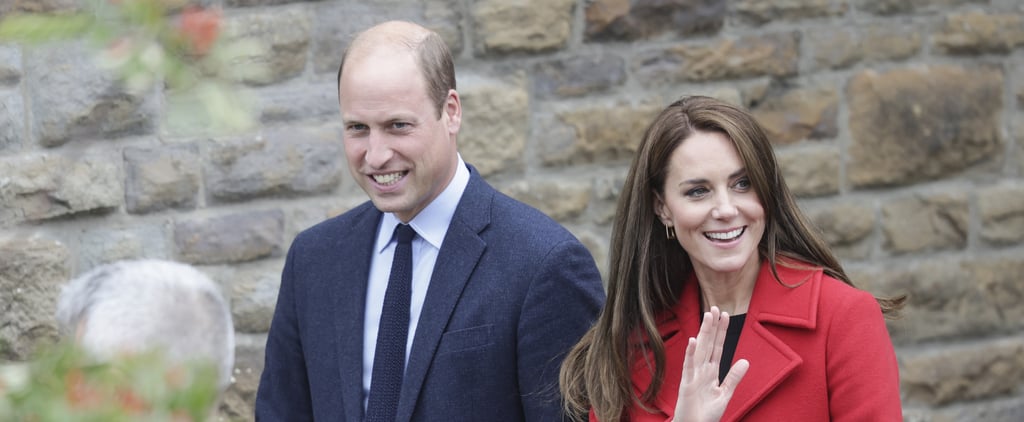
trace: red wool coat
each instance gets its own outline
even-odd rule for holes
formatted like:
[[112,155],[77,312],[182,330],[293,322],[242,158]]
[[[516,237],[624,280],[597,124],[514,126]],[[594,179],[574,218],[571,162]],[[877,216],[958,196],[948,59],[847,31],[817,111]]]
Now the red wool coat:
[[[893,347],[879,306],[872,295],[826,275],[821,270],[788,268],[780,264],[777,269],[782,282],[792,287],[786,287],[773,278],[766,262],[760,270],[733,361],[743,358],[750,362],[750,368],[727,406],[721,421],[902,421],[898,368]],[[681,300],[659,324],[659,330],[665,342],[666,364],[664,383],[652,406],[655,412],[650,413],[635,405],[627,410],[630,421],[667,421],[674,412],[687,338],[697,336],[701,313],[697,283],[695,277],[686,284]],[[641,361],[633,366],[632,381],[638,392],[649,385],[652,374]]]

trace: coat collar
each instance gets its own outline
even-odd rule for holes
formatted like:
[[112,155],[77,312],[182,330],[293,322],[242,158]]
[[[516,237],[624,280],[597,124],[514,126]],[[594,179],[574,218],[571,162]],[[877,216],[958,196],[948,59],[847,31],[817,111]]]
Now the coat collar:
[[[780,259],[777,270],[781,283],[776,280],[766,260],[762,262],[734,359],[744,358],[750,361],[750,369],[734,394],[723,416],[723,421],[740,419],[784,380],[803,362],[801,357],[773,333],[772,325],[811,330],[816,328],[822,271],[804,264],[783,264]],[[684,287],[679,301],[658,323],[659,331],[665,343],[666,359],[664,382],[652,405],[666,415],[674,414],[683,360],[688,337],[696,336],[699,329],[701,316],[699,289],[695,277],[691,276]],[[638,394],[650,384],[653,373],[642,358],[634,364],[632,375],[635,390]]]
[[488,245],[479,235],[490,223],[491,207],[494,191],[471,165],[470,170],[470,179],[453,216],[436,261],[413,342],[401,390],[396,421],[407,421],[411,419],[425,379],[441,339],[465,286]]

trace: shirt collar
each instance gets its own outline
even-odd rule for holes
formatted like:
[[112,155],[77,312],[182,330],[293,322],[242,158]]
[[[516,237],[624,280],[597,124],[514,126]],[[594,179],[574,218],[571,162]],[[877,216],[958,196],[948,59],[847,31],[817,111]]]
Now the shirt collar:
[[[431,203],[417,214],[409,224],[413,227],[419,236],[425,240],[435,248],[439,250],[456,209],[470,178],[470,173],[460,154],[458,160],[456,171],[450,183]],[[376,252],[380,253],[390,244],[394,230],[401,221],[392,213],[384,213],[378,230],[376,245],[378,245]]]

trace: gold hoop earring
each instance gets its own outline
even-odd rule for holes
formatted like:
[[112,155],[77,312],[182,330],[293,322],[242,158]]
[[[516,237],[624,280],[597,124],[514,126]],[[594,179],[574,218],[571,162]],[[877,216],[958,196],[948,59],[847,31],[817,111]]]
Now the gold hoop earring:
[[667,239],[674,239],[676,238],[676,234],[673,226],[665,226],[666,236]]

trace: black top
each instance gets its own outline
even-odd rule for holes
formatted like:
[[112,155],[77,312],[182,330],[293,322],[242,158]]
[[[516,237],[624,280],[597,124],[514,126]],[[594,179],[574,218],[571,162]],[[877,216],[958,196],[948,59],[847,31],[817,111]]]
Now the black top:
[[729,316],[729,325],[727,329],[726,337],[724,342],[722,355],[720,364],[719,379],[720,384],[724,379],[731,367],[736,348],[745,320],[746,314],[740,314]]

